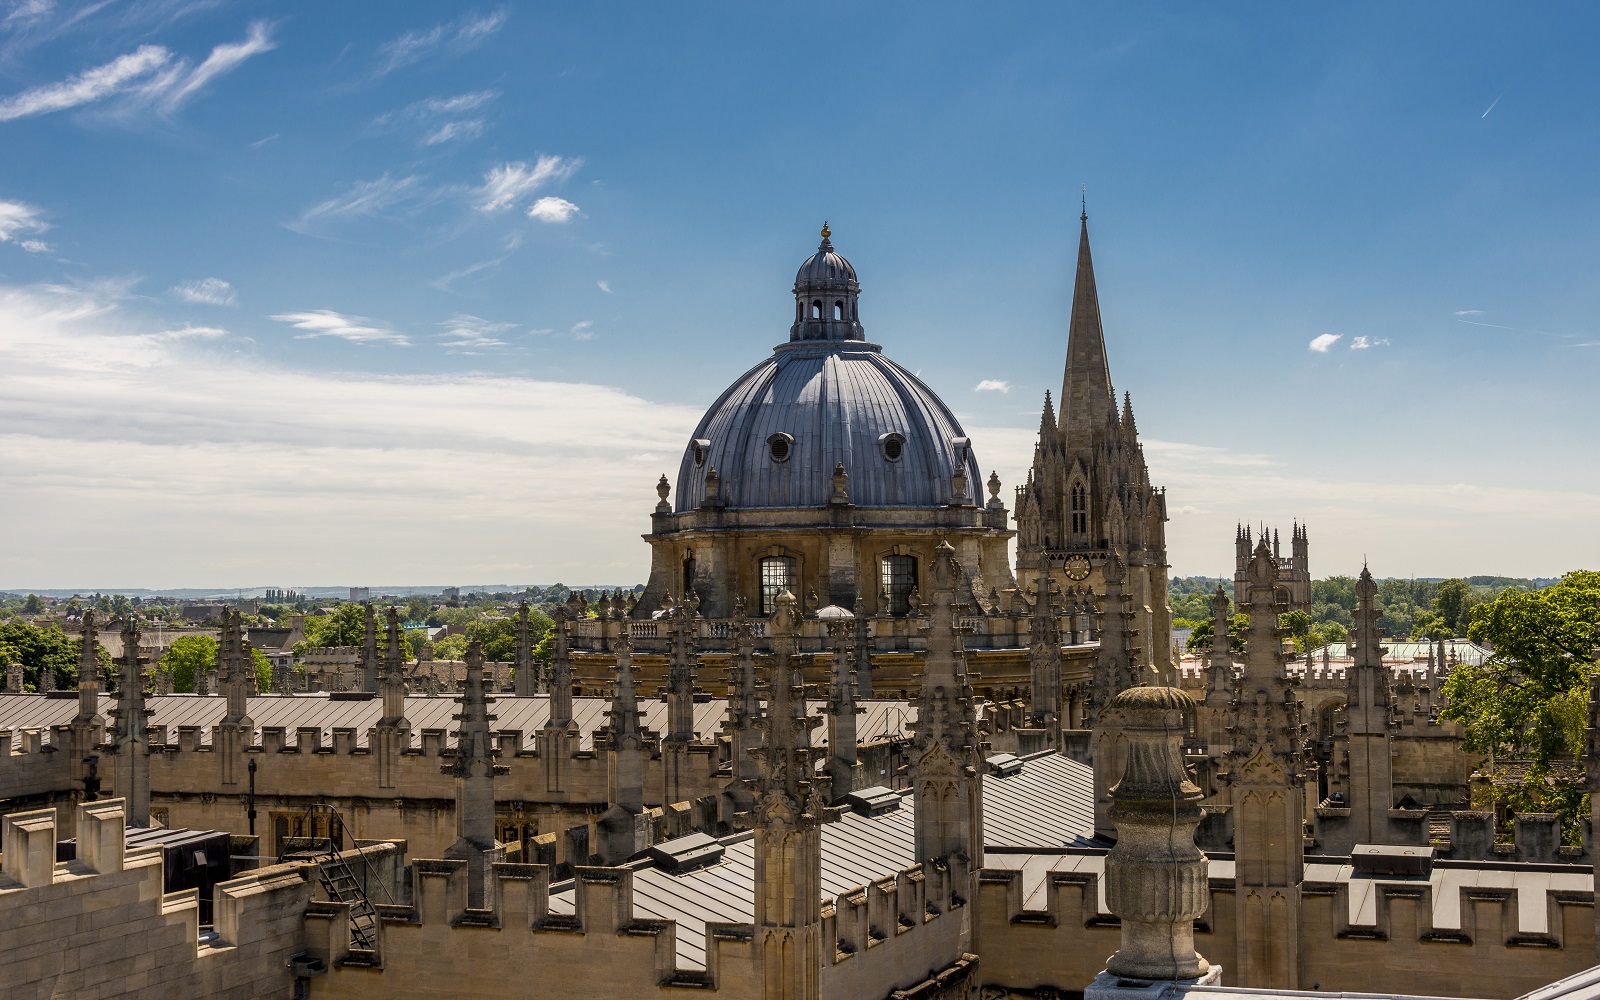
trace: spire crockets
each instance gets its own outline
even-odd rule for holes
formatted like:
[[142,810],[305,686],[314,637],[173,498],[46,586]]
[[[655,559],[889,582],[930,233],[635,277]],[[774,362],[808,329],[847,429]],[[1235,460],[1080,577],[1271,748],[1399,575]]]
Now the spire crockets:
[[866,710],[857,701],[857,681],[852,642],[854,630],[852,622],[839,620],[829,623],[828,632],[832,647],[832,669],[830,678],[828,712],[829,758],[826,768],[830,777],[830,797],[835,804],[844,796],[855,790],[859,776],[856,716]]
[[378,634],[374,609],[369,602],[363,604],[364,630],[360,669],[360,691],[378,691],[380,660],[378,646]]
[[727,715],[723,728],[729,738],[731,779],[729,789],[735,813],[747,812],[753,803],[753,789],[760,773],[760,764],[752,752],[761,745],[762,705],[758,692],[754,653],[755,643],[754,624],[746,618],[743,598],[736,605],[734,620],[735,652],[729,663]]
[[927,574],[932,585],[922,688],[915,702],[917,709],[910,772],[916,803],[916,848],[918,861],[934,861],[956,853],[968,858],[974,871],[982,865],[982,812],[978,768],[981,763],[972,689],[966,666],[964,645],[956,623],[955,588],[962,574],[951,545],[945,540],[937,546]]
[[79,698],[79,707],[74,723],[96,724],[101,721],[98,711],[98,700],[101,678],[101,669],[98,658],[95,613],[91,608],[83,612],[80,653],[77,675]]
[[767,743],[756,752],[761,765],[753,820],[755,849],[755,946],[759,955],[763,997],[773,1000],[814,1000],[819,997],[822,960],[820,823],[827,782],[815,776],[814,763],[819,752],[811,746],[810,731],[823,721],[806,713],[799,668],[796,659],[798,613],[794,596],[786,590],[779,595],[769,625],[771,652],[766,688],[768,711],[763,723]]
[[455,759],[440,769],[455,778],[457,839],[445,852],[446,859],[465,860],[468,865],[468,906],[479,907],[485,905],[491,861],[498,860],[495,835],[494,776],[508,772],[508,768],[495,764],[490,739],[490,723],[496,718],[487,708],[496,700],[486,694],[483,675],[484,655],[478,640],[473,639],[466,650],[466,673],[462,694],[455,699],[462,709],[452,717],[459,721]]
[[121,636],[124,654],[115,694],[116,707],[111,712],[114,722],[110,738],[114,760],[114,792],[126,800],[127,826],[144,827],[150,826],[150,770],[148,736],[148,720],[152,711],[146,708],[142,659],[139,654],[140,631],[134,618],[130,613],[125,620]]
[[381,656],[379,686],[382,694],[383,716],[379,724],[400,727],[406,726],[405,711],[405,698],[407,691],[404,667],[405,662],[398,609],[391,606],[387,611],[385,646]]
[[1087,230],[1086,211],[1081,217],[1080,242],[1069,331],[1067,356],[1060,402],[1060,429],[1067,434],[1068,448],[1091,445],[1093,433],[1117,422],[1117,408],[1110,377]]
[[1382,661],[1383,649],[1380,643],[1383,631],[1378,624],[1381,611],[1376,604],[1377,585],[1365,565],[1356,585],[1357,605],[1353,613],[1353,663],[1346,673],[1346,736],[1349,765],[1350,844],[1392,844],[1388,813],[1393,804],[1393,780],[1389,724],[1391,700],[1390,675]]
[[218,663],[221,692],[228,701],[223,724],[248,724],[247,711],[247,698],[256,689],[253,658],[245,641],[242,617],[237,610],[230,611],[224,610],[222,627],[219,638]]
[[534,645],[532,639],[530,618],[531,608],[525,599],[519,606],[516,621],[516,636],[515,689],[518,696],[526,697],[535,695],[541,692],[542,686],[539,667],[533,655]]

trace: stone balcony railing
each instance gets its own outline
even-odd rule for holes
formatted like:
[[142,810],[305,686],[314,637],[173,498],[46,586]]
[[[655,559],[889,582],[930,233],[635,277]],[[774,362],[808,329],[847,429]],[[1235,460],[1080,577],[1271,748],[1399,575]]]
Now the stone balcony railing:
[[[664,620],[582,619],[570,624],[571,648],[578,652],[612,652],[614,640],[626,630],[635,652],[658,653],[668,652],[670,624]],[[965,633],[965,647],[970,650],[1026,648],[1030,643],[1031,616],[1022,614],[960,615],[958,625]],[[874,616],[866,619],[868,641],[872,652],[924,651],[927,616]],[[731,652],[737,645],[738,619],[694,619],[695,649],[704,652]],[[802,617],[799,628],[799,652],[820,652],[830,649],[829,625],[842,624],[854,635],[857,624],[854,619]],[[1076,645],[1097,640],[1089,614],[1062,614],[1057,619],[1063,645]],[[749,619],[758,648],[766,646],[769,635],[766,619]]]

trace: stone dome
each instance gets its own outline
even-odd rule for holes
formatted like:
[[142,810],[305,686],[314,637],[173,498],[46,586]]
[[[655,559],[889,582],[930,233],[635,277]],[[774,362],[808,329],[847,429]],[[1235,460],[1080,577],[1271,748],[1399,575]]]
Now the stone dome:
[[675,509],[681,513],[708,504],[708,473],[717,471],[711,505],[732,509],[825,507],[839,500],[841,486],[854,506],[880,508],[935,508],[951,504],[957,469],[965,474],[965,503],[977,503],[982,486],[977,464],[960,423],[931,389],[860,336],[854,292],[828,306],[811,300],[826,282],[855,282],[855,269],[832,249],[825,226],[822,246],[802,267],[796,284],[797,322],[789,343],[775,347],[772,355],[739,378],[705,413],[683,455],[677,480]]

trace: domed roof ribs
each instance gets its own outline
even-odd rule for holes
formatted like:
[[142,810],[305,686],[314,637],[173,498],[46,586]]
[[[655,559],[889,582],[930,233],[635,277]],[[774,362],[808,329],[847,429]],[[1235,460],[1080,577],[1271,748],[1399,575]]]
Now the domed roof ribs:
[[1069,331],[1069,338],[1060,404],[1060,429],[1066,434],[1068,447],[1089,446],[1095,432],[1117,422],[1117,408],[1109,372],[1090,250],[1086,211],[1081,216],[1080,242]]

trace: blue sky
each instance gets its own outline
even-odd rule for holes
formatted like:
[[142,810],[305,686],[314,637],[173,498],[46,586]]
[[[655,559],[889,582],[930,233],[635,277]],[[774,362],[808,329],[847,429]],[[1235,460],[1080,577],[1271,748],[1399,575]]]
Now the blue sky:
[[1595,462],[1600,130],[1599,14],[1584,5],[862,5],[804,17],[781,5],[275,3],[0,0],[0,522],[0,587],[221,586],[643,580],[653,488],[716,393],[786,336],[792,277],[825,217],[861,275],[867,335],[943,394],[1008,487],[1024,474],[1044,389],[1059,386],[1081,185],[1085,187],[1115,387],[1132,393],[1154,480],[1169,487],[1171,563],[1183,575],[1227,570],[1235,521],[1310,522],[1315,573],[1355,572],[1365,556],[1379,575],[1558,574],[1600,554],[1600,462]]

